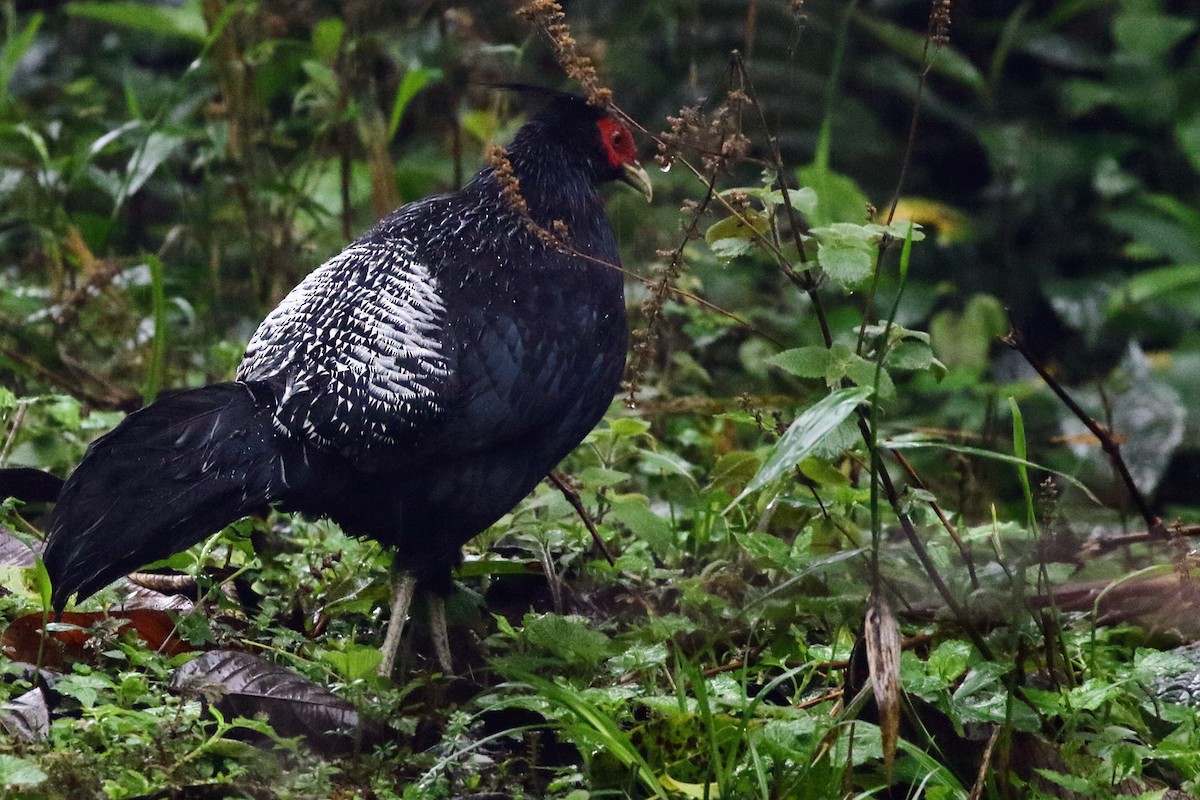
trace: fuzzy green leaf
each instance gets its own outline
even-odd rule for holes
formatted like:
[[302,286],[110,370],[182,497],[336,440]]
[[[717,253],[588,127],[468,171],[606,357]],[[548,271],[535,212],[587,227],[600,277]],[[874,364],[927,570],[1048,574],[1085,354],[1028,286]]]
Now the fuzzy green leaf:
[[871,389],[862,387],[856,387],[833,392],[815,404],[798,417],[772,449],[762,467],[742,492],[730,505],[727,511],[753,492],[781,476],[815,451],[825,437],[851,416],[858,405],[871,395]]
[[777,367],[797,377],[806,378],[825,378],[834,357],[829,349],[819,345],[792,349],[781,352],[767,359],[767,363]]
[[819,241],[818,264],[834,282],[844,287],[852,288],[869,279],[873,272],[877,249],[875,242],[877,236],[865,226],[848,223],[835,223],[829,226],[813,229],[812,233]]

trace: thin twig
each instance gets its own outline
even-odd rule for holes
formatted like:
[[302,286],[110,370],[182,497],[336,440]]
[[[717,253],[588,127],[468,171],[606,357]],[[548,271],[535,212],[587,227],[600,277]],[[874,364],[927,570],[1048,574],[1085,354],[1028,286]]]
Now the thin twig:
[[1098,423],[1068,394],[1064,388],[1039,361],[1029,348],[1020,332],[1014,328],[1000,340],[1007,346],[1017,351],[1030,365],[1067,408],[1083,423],[1099,442],[1117,475],[1125,486],[1134,505],[1145,522],[1151,535],[1158,539],[1168,538],[1169,534],[1160,517],[1154,514],[1134,481],[1120,452],[1120,444],[1110,431]]
[[572,506],[583,523],[590,533],[595,544],[604,556],[610,565],[615,565],[615,560],[613,556],[598,531],[588,512],[583,506],[579,492],[571,486],[566,477],[558,470],[552,472],[547,476],[549,481],[558,488],[565,498]]
[[[934,587],[954,616],[963,627],[965,633],[986,660],[994,660],[991,650],[937,571],[937,567],[924,544],[921,540],[909,516],[902,509],[898,493],[885,466],[879,462],[878,479],[888,501],[896,515],[905,536]],[[860,408],[858,414],[859,430],[865,442],[873,441],[869,425],[864,412]]]
[[[962,540],[957,531],[935,499],[927,502],[957,547],[967,568],[973,589],[979,589],[980,585],[976,574],[971,551]],[[919,489],[926,490],[925,485],[912,465],[901,452],[893,450],[889,451],[908,475],[913,484]]]

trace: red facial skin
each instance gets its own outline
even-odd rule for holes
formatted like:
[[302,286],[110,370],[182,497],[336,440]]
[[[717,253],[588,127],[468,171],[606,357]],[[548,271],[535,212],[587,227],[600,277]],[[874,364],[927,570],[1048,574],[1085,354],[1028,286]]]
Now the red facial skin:
[[636,147],[632,135],[628,129],[613,117],[606,117],[599,120],[597,124],[600,131],[602,143],[610,165],[615,168],[627,163],[636,162],[637,156]]

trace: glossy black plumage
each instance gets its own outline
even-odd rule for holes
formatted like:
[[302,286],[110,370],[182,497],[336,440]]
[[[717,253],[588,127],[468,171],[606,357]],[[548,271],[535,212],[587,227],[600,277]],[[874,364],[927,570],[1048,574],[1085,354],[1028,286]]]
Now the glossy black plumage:
[[[64,487],[49,526],[45,561],[53,583],[53,605],[61,609],[72,594],[89,595],[131,569],[185,548],[243,516],[274,505],[313,517],[329,517],[352,535],[374,538],[395,549],[397,566],[431,583],[445,583],[462,546],[522,499],[597,423],[617,390],[624,363],[627,334],[617,250],[597,186],[636,166],[630,141],[604,141],[617,123],[577,98],[559,95],[522,129],[507,150],[529,217],[515,211],[489,166],[459,192],[414,203],[393,213],[304,280],[262,323],[248,348],[235,380],[169,396],[134,414],[92,446]],[[573,253],[544,243],[528,222],[547,228],[562,219]]]

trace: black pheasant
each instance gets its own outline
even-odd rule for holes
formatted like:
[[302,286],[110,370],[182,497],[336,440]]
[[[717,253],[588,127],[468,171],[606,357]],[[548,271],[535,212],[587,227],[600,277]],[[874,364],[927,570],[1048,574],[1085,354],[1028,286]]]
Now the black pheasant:
[[547,103],[514,137],[504,162],[484,168],[460,191],[403,206],[308,276],[269,314],[252,338],[235,380],[172,394],[128,416],[116,429],[94,442],[63,488],[50,521],[44,559],[53,584],[53,605],[60,610],[72,594],[89,595],[132,569],[187,548],[238,519],[270,506],[333,520],[351,535],[375,539],[394,549],[396,570],[407,576],[397,593],[389,635],[393,645],[415,584],[445,591],[462,545],[493,523],[533,489],[600,419],[618,387],[625,359],[627,332],[618,252],[597,186],[619,178],[650,194],[630,132],[613,116],[573,95],[551,94]]

